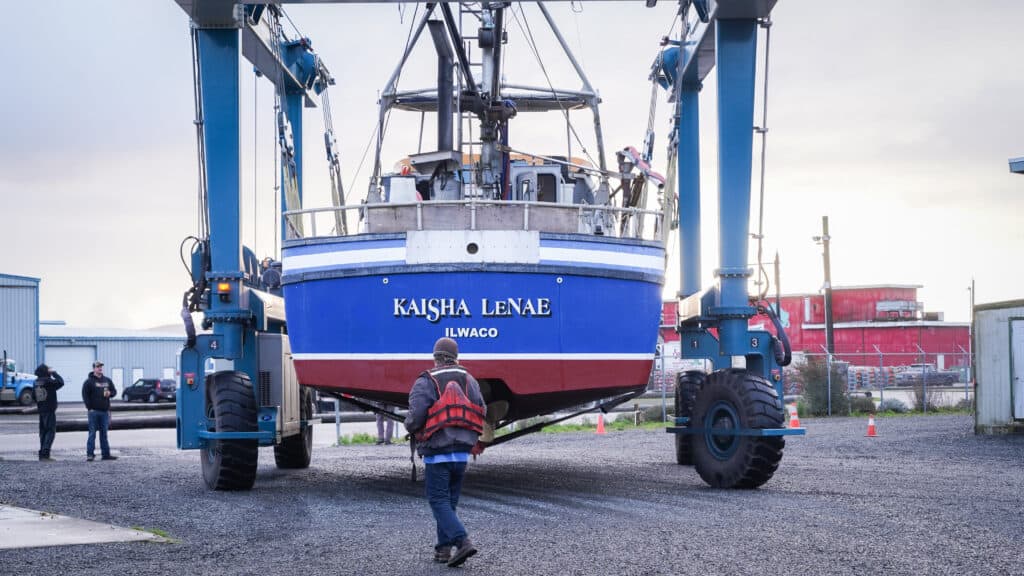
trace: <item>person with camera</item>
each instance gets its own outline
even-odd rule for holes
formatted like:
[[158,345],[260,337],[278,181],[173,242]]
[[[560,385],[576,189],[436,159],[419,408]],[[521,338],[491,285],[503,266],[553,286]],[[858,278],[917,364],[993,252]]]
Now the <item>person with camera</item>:
[[82,393],[83,400],[88,411],[88,423],[89,431],[87,439],[87,461],[94,461],[95,436],[99,432],[102,460],[117,460],[116,456],[111,455],[107,435],[110,419],[110,398],[115,397],[117,392],[116,388],[111,380],[103,374],[103,363],[97,360],[93,365],[93,369],[83,384]]
[[35,371],[37,379],[34,386],[35,397],[39,416],[40,448],[38,455],[40,461],[55,461],[50,455],[53,442],[55,438],[56,427],[57,391],[64,386],[64,379],[52,368],[43,363],[39,365]]

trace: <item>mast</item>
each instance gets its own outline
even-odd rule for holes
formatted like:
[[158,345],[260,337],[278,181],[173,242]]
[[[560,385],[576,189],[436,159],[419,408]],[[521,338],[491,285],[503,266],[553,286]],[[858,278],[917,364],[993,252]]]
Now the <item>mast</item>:
[[481,157],[480,186],[485,197],[492,198],[500,197],[499,181],[501,172],[502,156],[498,149],[499,143],[499,130],[508,118],[502,113],[504,108],[502,101],[500,80],[501,68],[501,45],[503,34],[503,8],[492,9],[490,3],[484,3],[482,13],[482,25],[478,34],[478,40],[482,53],[482,91],[486,100],[486,106],[481,115],[480,131],[481,145]]

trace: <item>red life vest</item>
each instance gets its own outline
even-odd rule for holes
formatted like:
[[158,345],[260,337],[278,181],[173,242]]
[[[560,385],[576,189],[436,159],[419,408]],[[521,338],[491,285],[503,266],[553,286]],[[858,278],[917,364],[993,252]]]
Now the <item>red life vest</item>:
[[[467,374],[463,368],[456,366],[441,366],[432,370],[424,372],[420,376],[427,376],[435,385],[439,398],[428,410],[425,426],[416,436],[417,441],[421,442],[425,441],[442,428],[457,427],[470,430],[478,434],[482,434],[485,415],[484,409],[470,400],[467,395]],[[442,376],[446,383],[443,391],[436,375]]]

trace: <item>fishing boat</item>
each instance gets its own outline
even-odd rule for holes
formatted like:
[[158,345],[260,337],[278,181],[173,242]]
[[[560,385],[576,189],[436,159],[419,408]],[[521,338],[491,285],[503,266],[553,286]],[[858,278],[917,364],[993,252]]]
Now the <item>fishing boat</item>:
[[[502,66],[508,20],[527,16],[499,3],[428,4],[423,16],[414,20],[402,58],[380,96],[378,134],[383,134],[388,114],[406,112],[437,117],[437,149],[398,159],[392,171],[384,172],[379,138],[366,202],[286,212],[288,235],[282,250],[282,285],[295,370],[301,384],[361,402],[405,406],[411,384],[431,363],[433,342],[444,335],[459,342],[459,361],[479,380],[488,408],[489,432],[519,420],[598,402],[621,401],[645,390],[655,355],[664,282],[667,217],[664,179],[648,167],[649,147],[620,149],[611,168],[606,161],[599,112],[600,100],[542,2],[539,11],[582,81],[582,90],[518,85],[505,80]],[[549,149],[524,152],[510,143],[510,124],[532,113],[556,115],[567,121],[576,109],[592,112],[597,158],[578,158],[565,148],[565,133],[554,131]],[[439,67],[436,87],[399,91],[397,80],[424,31],[432,40]]]

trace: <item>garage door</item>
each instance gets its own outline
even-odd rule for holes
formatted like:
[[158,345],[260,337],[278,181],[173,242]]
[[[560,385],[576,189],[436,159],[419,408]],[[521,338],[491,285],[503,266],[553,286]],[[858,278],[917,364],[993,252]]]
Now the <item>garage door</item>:
[[92,369],[91,365],[96,356],[95,346],[46,346],[44,353],[44,362],[55,369],[65,379],[65,386],[58,393],[58,402],[82,402],[81,391],[83,383]]
[[1011,336],[1012,355],[1011,364],[1012,368],[1010,398],[1012,402],[1013,419],[1024,419],[1024,320],[1011,320]]

